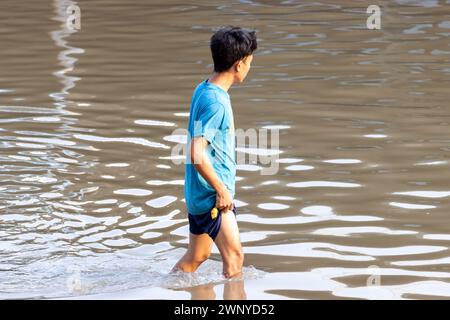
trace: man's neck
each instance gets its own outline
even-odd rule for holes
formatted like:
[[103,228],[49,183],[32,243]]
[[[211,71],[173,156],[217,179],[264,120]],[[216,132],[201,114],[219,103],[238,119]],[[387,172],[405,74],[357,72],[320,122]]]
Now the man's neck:
[[232,85],[234,81],[234,79],[233,75],[227,72],[224,72],[220,73],[214,72],[212,76],[208,79],[208,82],[216,85],[220,87],[225,91],[227,92],[230,88]]

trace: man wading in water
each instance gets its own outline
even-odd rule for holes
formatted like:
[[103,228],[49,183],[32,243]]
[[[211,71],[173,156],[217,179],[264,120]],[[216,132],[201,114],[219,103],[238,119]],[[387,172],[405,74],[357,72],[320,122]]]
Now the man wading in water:
[[244,257],[239,236],[239,231],[236,219],[236,208],[234,204],[236,165],[234,124],[232,108],[228,91],[233,84],[243,82],[249,72],[254,52],[257,48],[257,44],[255,32],[235,27],[225,27],[217,31],[211,38],[210,47],[214,64],[214,72],[210,78],[204,80],[196,87],[191,100],[190,113],[188,129],[188,152],[185,170],[185,181],[184,190],[188,214],[190,235],[188,250],[171,271],[194,272],[210,255],[213,242],[217,245],[223,261],[223,273],[226,278],[241,276]]

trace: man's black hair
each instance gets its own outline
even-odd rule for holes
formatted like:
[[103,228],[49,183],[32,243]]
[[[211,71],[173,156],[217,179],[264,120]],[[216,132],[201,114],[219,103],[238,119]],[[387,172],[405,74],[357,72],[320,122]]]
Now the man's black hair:
[[257,48],[257,43],[255,31],[246,30],[239,27],[229,26],[219,29],[211,38],[210,43],[210,47],[214,64],[214,72],[222,72],[228,70],[235,62],[244,58],[252,54]]

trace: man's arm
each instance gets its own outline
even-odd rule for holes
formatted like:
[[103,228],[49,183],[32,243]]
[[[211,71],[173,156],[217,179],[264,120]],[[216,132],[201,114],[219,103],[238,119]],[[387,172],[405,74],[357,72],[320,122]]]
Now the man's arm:
[[212,165],[205,151],[209,141],[202,137],[194,137],[191,142],[190,154],[191,160],[194,165],[196,169],[207,182],[215,189],[217,193],[216,200],[216,208],[220,209],[225,211],[233,209],[233,200],[229,192],[223,182],[220,180],[212,166]]

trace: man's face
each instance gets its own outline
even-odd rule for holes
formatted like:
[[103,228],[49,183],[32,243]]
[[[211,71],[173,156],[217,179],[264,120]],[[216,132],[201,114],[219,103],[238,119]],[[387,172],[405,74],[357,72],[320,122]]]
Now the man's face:
[[236,73],[235,78],[237,83],[242,83],[246,77],[251,67],[251,64],[253,59],[253,55],[250,55],[237,62],[236,69]]

